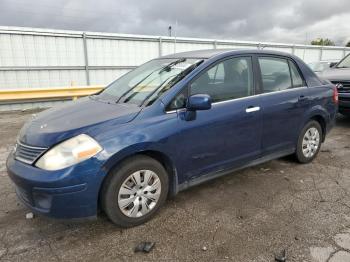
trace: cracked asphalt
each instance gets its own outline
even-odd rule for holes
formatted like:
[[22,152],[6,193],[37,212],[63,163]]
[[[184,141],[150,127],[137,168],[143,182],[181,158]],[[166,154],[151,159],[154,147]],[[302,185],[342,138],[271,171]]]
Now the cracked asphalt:
[[[102,213],[96,221],[79,222],[64,222],[36,216],[32,219],[26,219],[27,210],[16,198],[13,187],[6,173],[5,161],[20,128],[30,116],[30,112],[19,112],[5,113],[1,112],[0,120],[0,261],[191,261],[195,260],[208,261],[274,261],[275,255],[286,249],[287,261],[296,261],[337,262],[350,261],[350,119],[339,117],[337,125],[328,137],[317,159],[311,164],[299,165],[289,157],[272,161],[225,176],[187,190],[170,199],[153,220],[139,227],[128,229],[121,229],[111,224]],[[148,254],[134,253],[133,249],[140,241],[155,241],[155,248]]]

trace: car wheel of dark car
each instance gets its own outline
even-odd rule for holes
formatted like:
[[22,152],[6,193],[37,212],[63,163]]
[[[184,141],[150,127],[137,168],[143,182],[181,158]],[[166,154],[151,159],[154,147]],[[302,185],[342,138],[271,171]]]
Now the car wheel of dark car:
[[297,147],[296,155],[297,159],[300,163],[308,163],[312,161],[317,155],[320,149],[322,141],[322,129],[320,125],[317,121],[312,120],[308,122],[302,130],[299,136]]
[[104,211],[112,222],[122,227],[131,227],[144,223],[155,215],[158,210],[165,201],[168,193],[168,174],[162,165],[157,161],[147,156],[136,156],[126,160],[114,169],[104,182],[101,194],[101,204]]

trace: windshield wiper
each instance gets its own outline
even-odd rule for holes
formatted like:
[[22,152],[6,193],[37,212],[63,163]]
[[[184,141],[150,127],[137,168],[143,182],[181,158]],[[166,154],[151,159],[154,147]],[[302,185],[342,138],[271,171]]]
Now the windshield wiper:
[[115,102],[117,103],[130,92],[144,81],[153,74],[159,70],[157,69],[153,71],[147,75],[138,82],[133,86],[130,89],[126,90],[118,99],[117,98]]
[[335,68],[350,68],[349,66],[338,66]]
[[[138,82],[132,87],[124,92],[115,102],[118,103],[120,102],[120,100],[133,90],[135,88],[138,86],[149,77],[153,74],[159,70],[159,74],[165,71],[169,71],[171,68],[173,66],[179,63],[186,61],[186,58],[182,58],[177,60],[176,60],[168,64],[160,69],[157,69],[153,71],[147,75],[142,79]],[[126,102],[124,101],[129,99],[126,99],[122,102]]]
[[200,60],[190,66],[181,72],[176,76],[175,77],[171,82],[177,82],[179,81],[188,74],[201,64],[204,60],[202,60],[204,59]]
[[[181,72],[172,79],[167,85],[169,87],[171,87],[182,79],[197,67],[205,60],[202,59],[193,64]],[[163,87],[163,85],[169,78],[164,81],[152,92],[140,103],[140,107],[142,105],[156,93],[159,89]]]
[[172,62],[160,69],[159,74],[160,74],[165,71],[167,71],[167,72],[171,70],[171,68],[175,65],[186,61],[186,58],[181,58]]

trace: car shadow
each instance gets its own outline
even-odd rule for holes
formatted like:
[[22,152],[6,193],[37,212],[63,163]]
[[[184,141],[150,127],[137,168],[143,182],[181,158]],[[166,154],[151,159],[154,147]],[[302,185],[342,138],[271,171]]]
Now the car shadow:
[[343,127],[350,128],[350,117],[341,115],[340,114],[337,118],[336,123],[337,126]]

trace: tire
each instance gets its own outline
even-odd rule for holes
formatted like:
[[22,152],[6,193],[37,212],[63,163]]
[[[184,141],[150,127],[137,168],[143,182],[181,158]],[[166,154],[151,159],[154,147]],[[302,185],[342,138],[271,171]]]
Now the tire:
[[[153,217],[164,203],[168,195],[169,181],[167,172],[159,162],[152,158],[147,156],[140,155],[129,158],[116,167],[107,177],[103,184],[100,197],[102,209],[113,223],[122,227],[133,227],[144,223]],[[155,199],[159,198],[153,202],[149,199]],[[147,189],[151,191],[143,191]],[[147,176],[148,181],[145,180]]]
[[[318,154],[321,147],[323,134],[322,129],[320,125],[317,121],[313,120],[310,120],[304,127],[300,133],[297,144],[296,157],[297,161],[301,163],[309,163],[313,161]],[[317,139],[310,139],[309,145],[306,145],[308,140],[305,138],[306,136],[310,137],[310,134],[313,132],[310,130],[317,130],[318,134],[318,142],[316,141]],[[317,147],[315,150],[315,143],[317,143]],[[310,151],[310,154],[306,153]],[[313,137],[317,136],[316,134],[315,136],[311,136]],[[306,133],[309,132],[308,134]],[[310,149],[309,151],[307,150]]]

